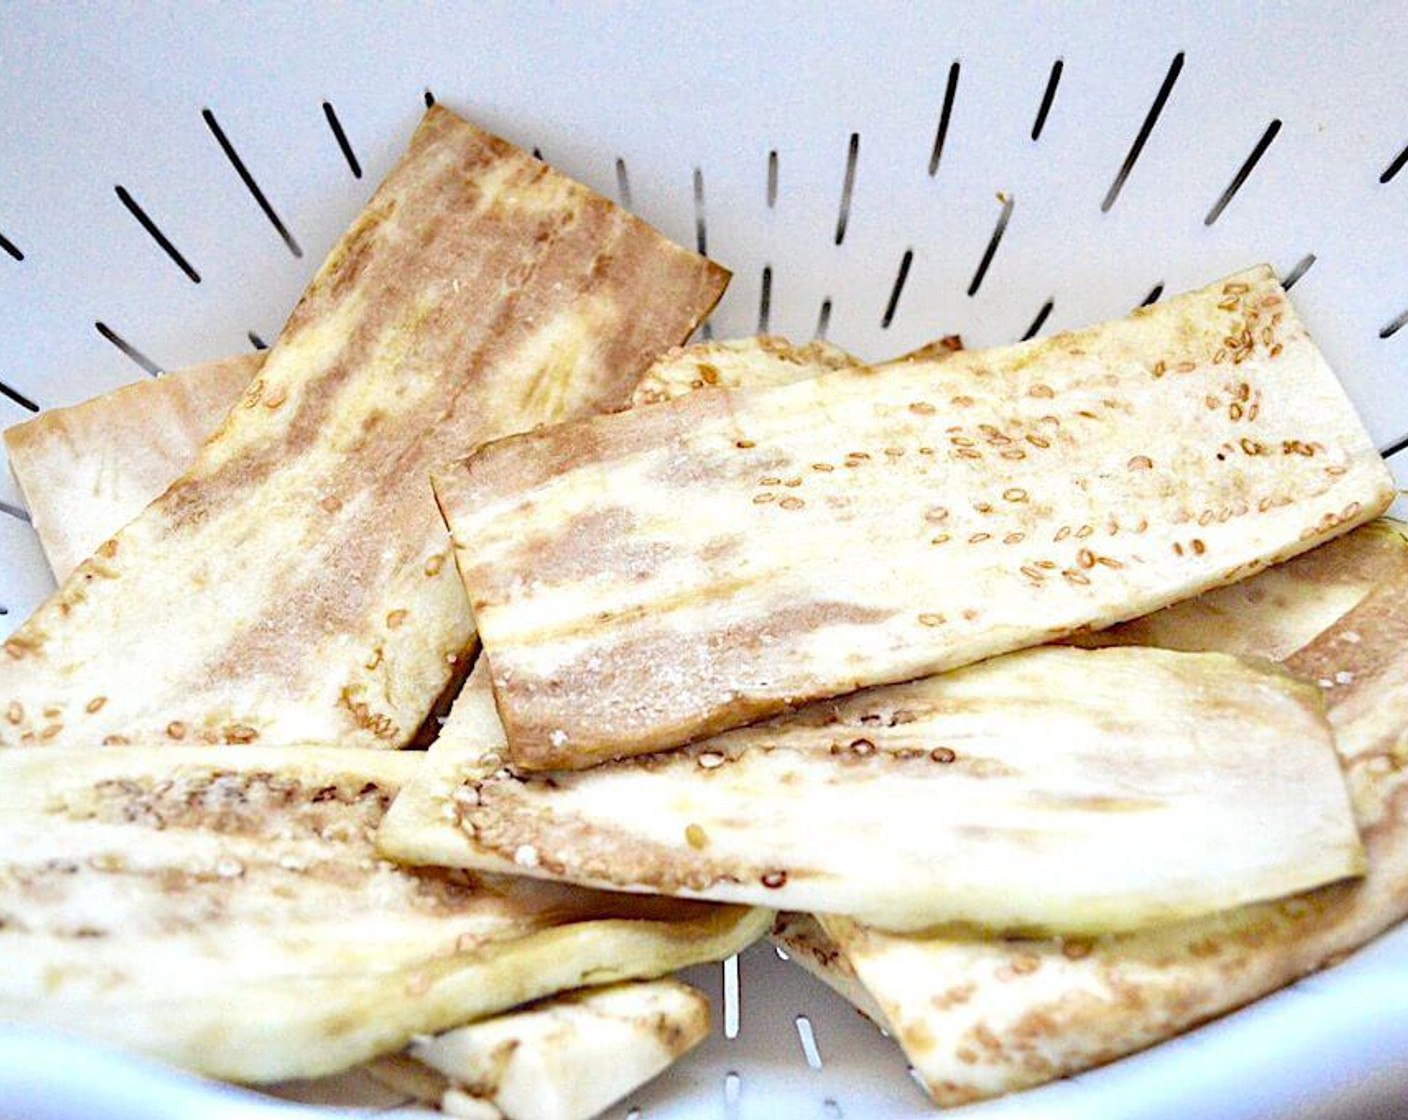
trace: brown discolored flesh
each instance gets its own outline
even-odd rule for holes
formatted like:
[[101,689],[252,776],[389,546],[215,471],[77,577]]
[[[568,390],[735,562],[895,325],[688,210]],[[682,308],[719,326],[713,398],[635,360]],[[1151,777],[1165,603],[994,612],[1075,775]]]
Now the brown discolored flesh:
[[709,1029],[709,1002],[699,991],[667,978],[582,990],[539,1002],[495,1018],[414,1042],[406,1055],[372,1064],[370,1073],[453,1115],[479,1115],[461,1107],[466,1101],[488,1103],[507,1120],[590,1120],[616,1101],[647,1082],[704,1039]]
[[61,580],[165,491],[168,485],[188,469],[201,447],[263,366],[263,353],[253,353],[201,364],[122,387],[110,393],[66,408],[50,409],[3,432],[10,466],[23,494],[35,530],[53,573]]
[[657,976],[689,963],[727,956],[766,931],[769,914],[573,889],[522,879],[400,867],[377,854],[373,837],[389,801],[425,760],[414,754],[366,753],[303,745],[287,748],[134,747],[116,751],[73,749],[0,753],[0,992],[0,1018],[75,1032],[213,1076],[257,1082],[330,1073],[404,1046],[413,1036],[451,1028],[555,992],[628,978]]
[[1095,650],[1033,649],[925,680],[873,689],[665,753],[552,774],[522,774],[449,752],[399,799],[382,828],[383,851],[410,861],[512,872],[599,887],[855,916],[885,929],[909,931],[962,922],[1000,931],[1107,932],[1163,923],[1356,875],[1363,857],[1318,692],[1265,664],[1222,656],[1130,648]]
[[1375,517],[1393,498],[1392,478],[1269,268],[1260,267],[1112,323],[1002,349],[843,371],[781,387],[693,393],[679,400],[497,441],[436,477],[436,491],[455,538],[513,756],[525,769],[572,768],[675,746],[819,698],[939,671],[1139,615],[1249,575]]
[[[1043,1083],[1100,1065],[1168,1039],[1340,960],[1408,914],[1408,718],[1408,546],[1398,523],[1379,521],[1286,565],[1277,578],[1266,572],[1241,585],[1245,593],[1239,602],[1191,603],[1172,608],[1157,622],[1157,634],[1284,657],[1285,668],[1323,689],[1368,861],[1364,879],[1144,932],[1099,939],[1000,941],[973,936],[892,936],[843,919],[823,918],[836,948],[883,1008],[893,1033],[938,1104],[958,1105]],[[1301,606],[1327,592],[1339,596],[1352,584],[1360,589],[1344,614],[1288,655],[1281,647],[1292,632],[1264,616],[1285,610],[1287,618],[1310,618]],[[1372,570],[1372,587],[1361,581]]]
[[24,713],[18,722],[0,724],[0,744],[331,741],[350,746],[397,747],[412,737],[473,637],[472,621],[427,479],[431,466],[491,437],[625,403],[637,378],[659,352],[685,338],[722,292],[727,274],[521,151],[436,107],[429,110],[402,159],[312,281],[254,382],[184,476],[73,574],[0,651],[0,706]]

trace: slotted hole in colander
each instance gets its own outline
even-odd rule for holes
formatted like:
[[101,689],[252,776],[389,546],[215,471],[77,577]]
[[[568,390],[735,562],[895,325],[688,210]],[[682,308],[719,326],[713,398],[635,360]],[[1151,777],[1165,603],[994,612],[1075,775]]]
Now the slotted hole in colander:
[[159,375],[164,369],[110,327],[101,321],[96,321],[94,325],[99,334],[132,361],[153,376]]
[[891,324],[897,310],[912,263],[914,254],[912,249],[906,249],[901,259],[897,273],[884,311],[881,323],[881,328],[888,328]]
[[819,340],[825,340],[829,328],[833,305],[832,299],[828,296],[823,299],[820,305],[814,337]]
[[1107,212],[1113,207],[1161,115],[1184,65],[1184,53],[1180,51],[1174,57],[1153,102],[1142,123],[1140,128],[1101,205],[1102,212]]
[[27,524],[31,523],[31,519],[27,511],[0,498],[0,512],[10,517],[23,522]]
[[23,261],[26,255],[7,237],[3,234],[0,234],[0,251],[3,251],[17,261]]
[[1308,253],[1299,260],[1285,276],[1282,282],[1283,288],[1288,292],[1305,274],[1318,259],[1315,253]]
[[1380,175],[1379,180],[1380,184],[1387,184],[1393,180],[1408,162],[1408,146],[1405,146],[1392,160]]
[[40,411],[40,406],[28,396],[2,380],[0,380],[0,394],[31,413]]
[[835,234],[835,244],[839,246],[843,243],[848,228],[855,180],[857,170],[860,140],[859,133],[853,132],[849,139]]
[[624,158],[618,156],[615,161],[615,168],[617,181],[618,193],[622,206],[630,210],[632,206],[632,198],[628,170]]
[[423,100],[427,109],[432,107],[437,103],[434,95],[430,88],[426,87],[423,92]]
[[358,179],[362,179],[362,169],[348,137],[332,103],[325,100],[322,104],[325,117],[337,144],[353,175]]
[[725,1038],[731,1040],[737,1038],[741,1025],[741,1009],[739,963],[738,955],[734,954],[726,959],[722,965],[724,1011],[723,1030]]
[[1027,330],[1023,335],[1021,341],[1029,341],[1037,335],[1048,319],[1054,307],[1054,299],[1048,299],[1039,310]]
[[247,165],[226,134],[212,110],[206,108],[201,111],[204,121],[244,185],[295,258],[302,258],[301,248],[279,215],[250,171]]
[[773,275],[773,267],[769,264],[763,267],[761,279],[758,324],[758,334],[765,334],[769,331]]
[[995,227],[967,290],[967,295],[971,297],[977,294],[1006,231],[1014,209],[1014,197],[1009,195],[999,195],[1002,205]]
[[767,177],[766,200],[767,207],[771,209],[775,207],[777,197],[779,170],[777,149],[769,150],[767,165]]
[[268,350],[268,345],[262,337],[252,329],[247,332],[247,338],[256,351]]
[[817,1044],[814,1027],[809,1017],[804,1014],[800,1014],[795,1017],[795,1024],[804,1059],[811,1070],[820,1070],[824,1063]]
[[1241,188],[1282,128],[1282,121],[1274,118],[1267,127],[1246,159],[1205,217],[1204,224],[1210,227],[1214,224]]
[[1163,282],[1158,282],[1154,286],[1148,293],[1140,303],[1138,307],[1147,307],[1152,305],[1160,299],[1164,290],[1164,286]]
[[939,167],[949,128],[961,70],[961,63],[955,59],[949,68],[941,110],[928,165],[928,175],[934,178]]
[[1384,325],[1379,332],[1379,338],[1388,339],[1400,331],[1408,321],[1408,309],[1405,309]]
[[1039,140],[1054,101],[1057,90],[1063,73],[1064,63],[1059,57],[1053,64],[1048,79],[1031,132],[1031,138],[1034,142]]
[[190,280],[197,284],[201,282],[201,276],[198,272],[145,210],[122,185],[118,184],[114,188],[118,199],[143,229]]

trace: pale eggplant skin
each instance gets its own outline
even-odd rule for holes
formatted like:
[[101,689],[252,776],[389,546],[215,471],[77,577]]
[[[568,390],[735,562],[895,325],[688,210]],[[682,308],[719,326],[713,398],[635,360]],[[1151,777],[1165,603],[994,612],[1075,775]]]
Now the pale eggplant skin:
[[66,407],[48,409],[2,433],[10,468],[20,488],[35,531],[54,576],[60,581],[157,498],[192,465],[202,444],[214,432],[263,366],[264,353],[254,352],[192,366],[125,385],[109,393]]
[[619,984],[567,993],[497,1017],[413,1042],[405,1055],[371,1064],[372,1075],[454,1116],[500,1115],[506,1120],[589,1120],[663,1071],[706,1038],[709,1026],[709,1001],[699,991],[672,979]]
[[183,746],[110,750],[71,748],[0,753],[0,987],[0,1018],[64,1030],[224,1079],[258,1083],[330,1074],[403,1047],[415,1037],[464,1025],[538,998],[588,985],[656,976],[738,951],[767,931],[772,914],[587,891],[517,878],[402,867],[378,854],[374,835],[388,803],[426,761],[423,755],[301,745],[288,748]]
[[1268,267],[1263,266],[1139,311],[1130,318],[1009,347],[834,372],[786,385],[692,392],[677,400],[491,442],[434,480],[454,540],[515,763],[525,769],[563,769],[663,750],[825,697],[922,676],[1136,616],[1244,577],[1375,517],[1393,500],[1393,480],[1344,392]]
[[686,338],[722,293],[728,274],[521,150],[435,105],[416,129],[408,149],[314,277],[256,376],[187,470],[132,522],[102,543],[0,647],[0,708],[20,715],[0,723],[0,746],[196,742],[284,744],[309,741],[388,749],[407,745],[473,645],[474,624],[427,478],[434,467],[493,437],[622,405],[655,356]]

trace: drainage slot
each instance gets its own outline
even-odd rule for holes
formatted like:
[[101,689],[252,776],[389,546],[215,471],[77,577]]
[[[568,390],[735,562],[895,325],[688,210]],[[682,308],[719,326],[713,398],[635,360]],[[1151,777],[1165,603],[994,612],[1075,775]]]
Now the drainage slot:
[[1045,324],[1054,307],[1054,300],[1048,299],[1041,308],[1020,341],[1025,342],[1035,337]]
[[1164,286],[1163,282],[1159,282],[1153,287],[1140,303],[1139,307],[1147,307],[1157,302],[1161,297],[1164,291]]
[[115,185],[115,193],[124,206],[158,245],[193,283],[201,283],[201,277],[197,271],[122,185]]
[[0,512],[22,522],[28,524],[32,523],[31,518],[27,511],[20,507],[12,504],[0,499]]
[[835,236],[835,244],[839,246],[843,242],[848,225],[858,160],[859,142],[859,133],[852,133],[849,139],[847,157]]
[[998,247],[1004,235],[1014,208],[1014,196],[1000,194],[1002,208],[992,235],[967,290],[968,297],[975,296],[979,290]]
[[24,261],[25,255],[15,244],[2,234],[0,234],[0,249],[17,261]]
[[428,87],[424,89],[423,96],[424,103],[427,109],[433,107],[437,102],[433,93]]
[[943,103],[928,166],[929,177],[935,176],[939,166],[949,127],[961,69],[959,61],[955,61],[951,64],[948,74]]
[[99,334],[118,349],[127,357],[151,375],[156,376],[162,374],[162,367],[156,363],[101,321],[97,321],[94,325]]
[[1283,287],[1287,292],[1299,281],[1316,261],[1318,257],[1313,253],[1308,253],[1301,259],[1281,281]]
[[348,138],[332,104],[325,100],[322,105],[325,116],[336,141],[354,177],[358,179],[362,179],[362,169]]
[[1273,119],[1247,158],[1238,170],[1233,179],[1205,217],[1204,223],[1207,227],[1213,225],[1245,182],[1281,129],[1283,123],[1278,119]]
[[40,406],[27,396],[4,382],[0,380],[0,394],[7,398],[27,411],[36,413],[40,411]]
[[202,110],[202,116],[217,142],[244,184],[293,255],[297,258],[303,257],[301,249],[255,180],[244,162],[229,140],[212,111],[207,108]]
[[1167,102],[1184,64],[1184,52],[1179,52],[1173,59],[1157,94],[1142,124],[1130,149],[1101,205],[1102,212],[1108,212],[1113,206],[1155,126]]
[[1408,321],[1408,309],[1405,309],[1382,327],[1379,332],[1380,339],[1388,339],[1397,333]]
[[912,249],[906,249],[902,257],[894,283],[881,322],[882,329],[890,327],[895,314],[907,279],[914,255]]
[[1046,87],[1031,132],[1031,140],[1038,141],[1042,133],[1063,73],[1064,64],[1062,59],[1057,59],[1052,66]]
[[795,1019],[796,1029],[805,1060],[809,1068],[813,1070],[821,1070],[823,1063],[819,1050],[816,1043],[814,1030],[810,1019],[805,1015],[797,1015]]
[[707,256],[707,232],[705,206],[704,180],[701,168],[696,166],[693,171],[693,193],[695,214],[696,247],[698,253],[703,256]]
[[833,304],[832,299],[828,296],[823,299],[820,306],[817,324],[813,337],[820,340],[825,340],[829,327]]
[[1379,454],[1386,459],[1408,448],[1408,434],[1383,448],[1379,449]]
[[769,328],[773,273],[771,265],[765,265],[762,271],[761,282],[758,328],[759,334],[766,334]]
[[617,157],[615,161],[615,168],[617,181],[618,193],[622,206],[627,209],[632,207],[631,194],[627,166],[623,158]]
[[1405,147],[1383,171],[1379,178],[1380,184],[1387,184],[1399,173],[1408,162],[1408,147]]
[[735,1039],[739,1032],[741,1020],[739,977],[739,963],[736,953],[723,961],[724,1035],[726,1039]]
[[766,203],[769,209],[773,209],[776,203],[778,187],[778,151],[774,149],[768,153]]
[[252,330],[247,332],[247,336],[254,349],[258,351],[263,351],[268,349],[268,344],[263,340],[261,336]]

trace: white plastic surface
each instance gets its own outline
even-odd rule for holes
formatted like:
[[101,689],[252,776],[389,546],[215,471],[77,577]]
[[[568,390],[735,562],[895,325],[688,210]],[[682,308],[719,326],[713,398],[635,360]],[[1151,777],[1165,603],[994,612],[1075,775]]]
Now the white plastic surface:
[[[0,376],[0,426],[29,415],[16,396],[44,408],[71,403],[145,374],[94,326],[99,323],[166,369],[271,341],[312,271],[404,145],[427,91],[614,198],[626,181],[633,209],[689,245],[702,218],[709,253],[737,274],[712,326],[720,337],[770,330],[810,338],[829,303],[827,337],[867,357],[879,358],[955,330],[974,346],[1018,339],[1051,301],[1042,333],[1125,313],[1158,286],[1177,292],[1263,259],[1286,275],[1313,253],[1293,295],[1382,447],[1408,436],[1408,330],[1388,331],[1408,305],[1408,173],[1385,175],[1408,143],[1408,69],[1400,4],[1326,5],[759,5],[61,5],[11,3],[0,9]],[[1408,1094],[1408,931],[1398,931],[1338,969],[1153,1052],[1036,1092],[959,1113],[976,1117],[1391,1117]],[[740,1031],[727,1039],[721,998],[715,1035],[702,1050],[616,1112],[656,1118],[913,1117],[929,1112],[898,1051],[838,1000],[761,945],[742,959]],[[23,1034],[0,1033],[0,1116],[259,1116],[253,1102],[132,1061]],[[14,626],[51,587],[28,525],[0,509],[0,632]],[[382,1108],[391,1102],[359,1080],[290,1089],[298,1098]],[[205,110],[242,160],[301,254],[296,255],[222,152]],[[1168,95],[1112,205],[1102,209],[1162,86]],[[201,279],[193,281],[117,196],[120,185]],[[1212,223],[1206,220],[1254,149],[1269,136],[1261,157]],[[1009,219],[974,295],[967,294],[1006,206]],[[856,154],[843,241],[836,239],[852,139]],[[1056,61],[1062,69],[1038,140],[1033,128]],[[342,128],[363,176],[354,177],[324,103]],[[805,1014],[817,1049],[808,1062],[796,1016]],[[906,251],[913,255],[898,299],[893,292]],[[693,972],[719,990],[719,968]],[[0,501],[21,504],[7,476]]]

